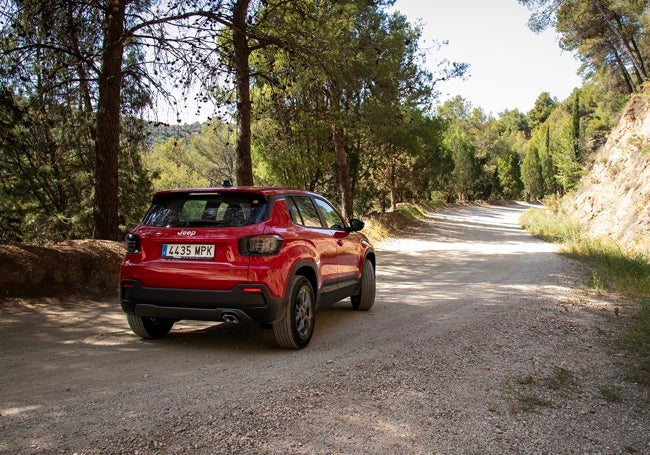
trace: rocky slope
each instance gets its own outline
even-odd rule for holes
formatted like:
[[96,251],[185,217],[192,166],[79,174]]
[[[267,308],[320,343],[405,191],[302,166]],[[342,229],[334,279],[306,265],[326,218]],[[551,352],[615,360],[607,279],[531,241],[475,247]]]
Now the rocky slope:
[[650,86],[647,86],[644,93],[633,96],[626,107],[617,125],[611,133],[606,144],[595,156],[593,163],[576,194],[564,199],[563,208],[588,229],[590,236],[597,238],[607,238],[615,241],[624,249],[638,252],[650,257]]

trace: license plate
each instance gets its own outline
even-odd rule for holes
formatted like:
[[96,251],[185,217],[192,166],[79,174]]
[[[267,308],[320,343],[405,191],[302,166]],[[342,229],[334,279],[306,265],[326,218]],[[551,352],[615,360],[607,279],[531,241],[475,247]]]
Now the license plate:
[[210,259],[214,258],[215,250],[215,245],[207,244],[163,244],[162,253],[162,258],[173,258],[196,259]]

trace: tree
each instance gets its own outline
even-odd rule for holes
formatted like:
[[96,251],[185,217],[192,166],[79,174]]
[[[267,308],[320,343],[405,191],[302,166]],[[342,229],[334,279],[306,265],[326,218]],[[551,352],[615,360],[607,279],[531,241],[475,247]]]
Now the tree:
[[473,109],[470,103],[458,96],[443,104],[438,110],[439,116],[447,121],[447,127],[443,139],[443,144],[453,163],[447,192],[454,194],[454,199],[462,201],[473,199],[477,188],[475,184],[481,173],[480,164],[476,156],[476,143],[472,133],[471,122]]
[[[552,147],[552,141],[550,125],[551,121],[548,121],[538,127],[535,133],[539,133],[539,141],[537,144],[537,152],[539,159],[541,169],[542,187],[542,196],[554,194],[557,190],[556,179],[556,163],[554,159],[554,154],[553,149],[557,147],[555,140],[553,143],[554,147]],[[531,144],[535,144],[535,136],[531,140]],[[554,135],[553,139],[558,138]]]
[[[313,84],[309,69],[305,67],[301,77],[297,77],[295,81],[285,85],[281,93],[276,86],[259,85],[255,88],[253,97],[256,110],[253,130],[256,146],[254,150],[256,178],[266,184],[286,186],[328,192],[335,178],[333,163],[334,159],[331,143],[331,128],[327,120],[316,112],[324,101],[321,89]],[[277,68],[280,64],[281,56],[276,56],[274,61]]]
[[526,200],[536,200],[544,196],[542,169],[541,166],[538,151],[536,147],[530,146],[526,154],[522,166],[522,178],[525,192]]
[[122,64],[124,53],[125,20],[127,0],[107,0],[104,6],[103,32],[103,43],[101,57],[101,66],[98,76],[98,89],[95,168],[95,194],[93,211],[94,212],[95,238],[117,240],[121,237],[119,230],[119,200],[117,196],[119,192],[119,161],[121,113]]
[[235,170],[236,153],[234,147],[234,129],[232,125],[213,122],[205,125],[199,134],[193,134],[185,138],[170,138],[163,142],[154,146],[151,151],[144,154],[145,166],[151,176],[155,191],[183,187],[198,187],[219,186],[226,180],[231,180]]
[[505,127],[506,122],[500,122],[485,114],[481,109],[475,108],[459,96],[442,104],[438,112],[440,116],[448,122],[447,130],[444,134],[444,144],[453,162],[449,191],[456,192],[456,198],[462,200],[482,198],[499,197],[498,170],[498,158],[508,155],[512,149],[511,143],[517,132],[509,129],[512,125]]
[[543,168],[546,180],[553,183],[547,185],[546,194],[558,193],[565,194],[577,186],[584,172],[584,164],[581,160],[581,153],[576,151],[575,115],[572,111],[576,107],[573,101],[568,99],[562,109],[557,109],[547,121],[546,128],[549,139],[548,154],[552,156],[552,168]]
[[524,137],[529,139],[531,131],[527,116],[519,111],[517,108],[513,110],[507,110],[501,113],[499,117],[499,123],[503,134],[507,136],[516,135],[523,132]]
[[[41,129],[53,133],[74,118],[79,126],[67,125],[66,135],[83,146],[75,149],[79,158],[94,176],[95,188],[94,217],[97,237],[118,238],[118,177],[120,141],[120,115],[125,107],[121,100],[123,48],[124,2],[110,1],[101,6],[71,1],[51,2],[34,0],[25,2],[3,1],[1,6],[0,55],[4,69],[0,82],[7,92],[25,99],[28,104],[45,115]],[[130,97],[128,108],[133,108],[147,95]],[[135,94],[140,85],[129,75],[131,94]],[[44,200],[39,199],[42,212],[48,214],[48,209]],[[58,117],[50,114],[67,109],[66,117]],[[128,54],[130,64],[140,57],[136,54]],[[30,153],[41,154],[41,150],[35,149]],[[84,195],[91,192],[81,188]],[[77,181],[84,186],[87,181]],[[52,140],[60,136],[51,135]]]
[[[123,117],[133,114],[125,103],[127,92],[140,110],[151,102],[146,85],[153,87],[169,99],[173,95],[165,84],[165,76],[170,76],[174,86],[186,98],[193,84],[200,84],[206,94],[220,84],[227,85],[222,76],[231,71],[235,72],[238,97],[238,175],[241,184],[252,184],[250,152],[250,111],[248,54],[260,43],[274,41],[269,37],[258,38],[256,45],[247,41],[256,38],[250,18],[259,16],[272,2],[256,4],[256,10],[249,13],[249,0],[183,2],[166,4],[162,2],[134,2],[127,0],[109,0],[87,3],[68,0],[57,2],[3,0],[1,40],[3,61],[11,69],[2,75],[9,89],[23,92],[27,90],[52,103],[52,94],[66,92],[70,105],[83,107],[88,115],[95,115],[96,123],[91,135],[95,143],[94,158],[94,221],[97,238],[119,239],[119,160]],[[52,63],[43,78],[37,79],[30,76],[29,71],[40,68],[43,61]],[[233,48],[216,48],[225,30],[231,32]],[[38,19],[35,27],[29,26],[34,17]]]
[[[85,189],[91,178],[88,168],[87,145],[68,133],[69,128],[82,127],[84,121],[64,106],[43,110],[30,106],[28,102],[3,90],[0,96],[0,185],[2,196],[0,200],[0,220],[2,227],[0,241],[13,243],[23,241],[42,243],[51,238],[61,240],[77,234],[89,234],[91,213],[85,205],[88,196]],[[51,128],[47,126],[52,121],[57,122],[58,126]]]
[[617,73],[619,82],[630,93],[641,85],[647,77],[647,60],[648,50],[643,48],[644,26],[643,20],[647,12],[647,2],[641,1],[576,0],[519,0],[520,3],[530,9],[532,14],[528,24],[533,31],[540,31],[553,26],[561,36],[560,43],[563,49],[576,52],[585,64],[583,71],[588,75],[595,72],[608,72],[613,75]]
[[531,129],[535,128],[539,125],[545,122],[557,105],[557,101],[551,96],[549,92],[542,92],[537,98],[533,107],[528,113],[528,123]]
[[458,201],[474,200],[476,189],[475,183],[480,175],[480,165],[475,154],[476,150],[467,132],[460,128],[457,125],[449,130],[445,139],[445,145],[450,150],[454,165],[451,175],[451,187],[455,193]]
[[516,199],[522,196],[524,186],[521,180],[521,174],[520,157],[515,151],[511,151],[508,155],[498,158],[497,172],[502,195],[507,199]]
[[[284,14],[277,27],[291,30],[300,29],[300,53],[288,49],[266,48],[258,54],[255,63],[258,74],[273,74],[274,77],[257,78],[256,104],[263,126],[264,146],[270,156],[292,152],[309,161],[300,172],[293,170],[293,176],[311,174],[311,170],[322,169],[323,160],[330,159],[331,171],[320,171],[320,184],[336,183],[344,215],[351,216],[354,210],[354,193],[362,179],[380,175],[374,169],[381,162],[398,163],[416,144],[405,131],[410,129],[410,119],[418,117],[414,113],[430,100],[433,78],[419,66],[417,47],[420,31],[409,24],[404,16],[388,14],[381,9],[383,2],[305,2],[300,15]],[[315,134],[320,139],[310,138],[311,161],[303,152],[295,151],[295,142],[306,144],[305,140],[295,141],[297,134],[309,137]],[[465,67],[451,65],[445,76],[461,75]],[[304,175],[303,182],[315,182],[314,178]],[[275,144],[275,152],[266,148],[266,144]],[[369,192],[378,190],[375,185]],[[273,72],[263,69],[273,67]]]
[[575,158],[579,159],[581,155],[580,144],[581,129],[580,124],[580,96],[579,91],[574,91],[574,100],[572,108],[572,127],[571,132],[573,153]]

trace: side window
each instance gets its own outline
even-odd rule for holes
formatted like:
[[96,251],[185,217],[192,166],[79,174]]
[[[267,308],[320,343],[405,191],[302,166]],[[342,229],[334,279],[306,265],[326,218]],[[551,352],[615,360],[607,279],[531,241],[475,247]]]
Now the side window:
[[330,205],[327,201],[321,199],[315,198],[314,200],[317,206],[327,225],[326,227],[332,229],[344,230],[346,226],[345,223],[335,208]]
[[290,216],[293,223],[304,226],[304,222],[300,214],[300,212],[293,197],[287,197],[287,204]]
[[[314,227],[321,228],[322,226],[318,213],[310,197],[304,196],[292,196],[293,204],[289,204],[289,209],[294,222],[297,224],[301,224],[307,227]],[[292,206],[295,206],[295,212],[292,211]]]

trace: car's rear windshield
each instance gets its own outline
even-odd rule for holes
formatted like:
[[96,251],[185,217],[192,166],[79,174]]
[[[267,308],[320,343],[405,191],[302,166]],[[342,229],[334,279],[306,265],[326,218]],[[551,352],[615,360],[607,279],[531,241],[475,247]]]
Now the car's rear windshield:
[[151,206],[143,218],[143,223],[150,226],[161,227],[227,227],[242,226],[257,223],[263,220],[266,213],[267,201],[264,197],[258,194],[244,193],[201,193],[167,193],[155,195]]

